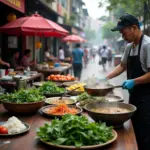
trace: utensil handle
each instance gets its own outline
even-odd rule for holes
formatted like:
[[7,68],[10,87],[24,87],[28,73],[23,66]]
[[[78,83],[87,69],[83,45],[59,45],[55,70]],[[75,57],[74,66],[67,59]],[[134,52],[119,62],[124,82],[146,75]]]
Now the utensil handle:
[[121,85],[117,85],[119,86],[115,86],[112,88],[122,88],[124,86]]

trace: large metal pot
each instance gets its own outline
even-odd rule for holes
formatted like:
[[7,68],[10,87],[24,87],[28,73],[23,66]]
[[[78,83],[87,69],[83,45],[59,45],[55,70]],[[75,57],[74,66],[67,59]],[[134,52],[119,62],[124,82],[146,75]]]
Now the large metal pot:
[[114,88],[119,88],[123,86],[118,86],[108,85],[107,87],[103,88],[90,87],[86,85],[85,84],[84,88],[87,93],[92,96],[105,96],[113,91]]
[[[136,111],[136,107],[133,105],[120,102],[103,102],[97,101],[99,102],[93,102],[86,104],[84,108],[88,113],[90,117],[96,121],[101,121],[105,122],[109,125],[111,125],[115,127],[116,128],[121,127],[123,124],[125,122],[131,118],[135,112]],[[102,113],[93,111],[93,109],[101,109],[110,108],[108,107],[112,108],[114,107],[126,109],[128,110],[128,112],[112,113]]]

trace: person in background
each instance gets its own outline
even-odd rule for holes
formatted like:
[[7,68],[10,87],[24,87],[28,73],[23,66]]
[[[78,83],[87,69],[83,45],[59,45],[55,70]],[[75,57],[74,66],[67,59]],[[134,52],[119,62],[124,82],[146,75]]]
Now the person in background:
[[44,56],[44,60],[45,62],[55,60],[53,59],[57,59],[52,55],[51,55],[48,47],[45,48]]
[[70,58],[71,56],[71,52],[69,46],[67,45],[65,49],[65,58]]
[[108,49],[108,63],[110,68],[112,65],[112,59],[113,57],[112,50],[109,46]]
[[4,61],[0,58],[0,65],[7,66],[5,67],[10,67],[10,64]]
[[100,46],[98,50],[99,60],[99,65],[102,65],[102,60],[101,53],[102,47]]
[[100,52],[100,54],[102,58],[102,61],[103,71],[106,71],[106,64],[108,56],[108,51],[106,46],[104,44]]
[[21,60],[20,65],[24,67],[25,68],[29,67],[33,67],[37,64],[36,63],[35,61],[30,61],[31,54],[31,50],[30,49],[26,49],[24,52],[24,54]]
[[86,45],[84,48],[84,67],[87,68],[88,60],[88,50]]
[[92,57],[94,62],[95,62],[96,50],[94,47],[92,50]]
[[16,70],[22,70],[25,68],[22,66],[20,66],[19,57],[19,51],[14,51],[13,55],[10,61],[11,67],[15,69]]
[[65,54],[62,46],[59,47],[58,57],[60,61],[64,61],[65,57]]
[[75,48],[72,52],[72,61],[73,65],[74,75],[77,79],[78,78],[79,81],[81,77],[82,67],[83,63],[82,62],[84,56],[84,52],[83,51],[80,47],[80,44],[76,44]]

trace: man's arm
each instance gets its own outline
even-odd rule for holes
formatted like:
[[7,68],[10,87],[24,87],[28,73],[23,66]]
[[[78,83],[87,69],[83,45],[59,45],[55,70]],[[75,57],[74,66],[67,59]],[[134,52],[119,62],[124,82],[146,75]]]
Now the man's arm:
[[0,64],[10,67],[10,64],[6,62],[4,62],[0,57]]
[[150,72],[148,72],[142,76],[139,77],[134,79],[136,85],[139,84],[149,83],[150,81]]
[[118,65],[112,72],[108,73],[106,77],[107,79],[111,79],[119,75],[125,71],[126,69],[126,65],[122,63]]

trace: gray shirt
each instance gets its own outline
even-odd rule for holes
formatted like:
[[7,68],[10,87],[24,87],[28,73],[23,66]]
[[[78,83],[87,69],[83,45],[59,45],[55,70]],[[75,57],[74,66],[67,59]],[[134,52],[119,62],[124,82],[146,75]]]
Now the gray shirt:
[[[141,66],[144,72],[149,72],[150,70],[150,37],[149,37],[145,35],[144,36],[142,42],[141,48],[140,55]],[[129,45],[128,43],[125,49],[125,51],[121,60],[122,63],[127,64],[127,60],[129,53],[130,49],[131,49],[130,56],[134,56],[138,55],[138,50],[139,46],[138,44],[135,48],[131,48],[132,46],[133,43],[129,43]]]

